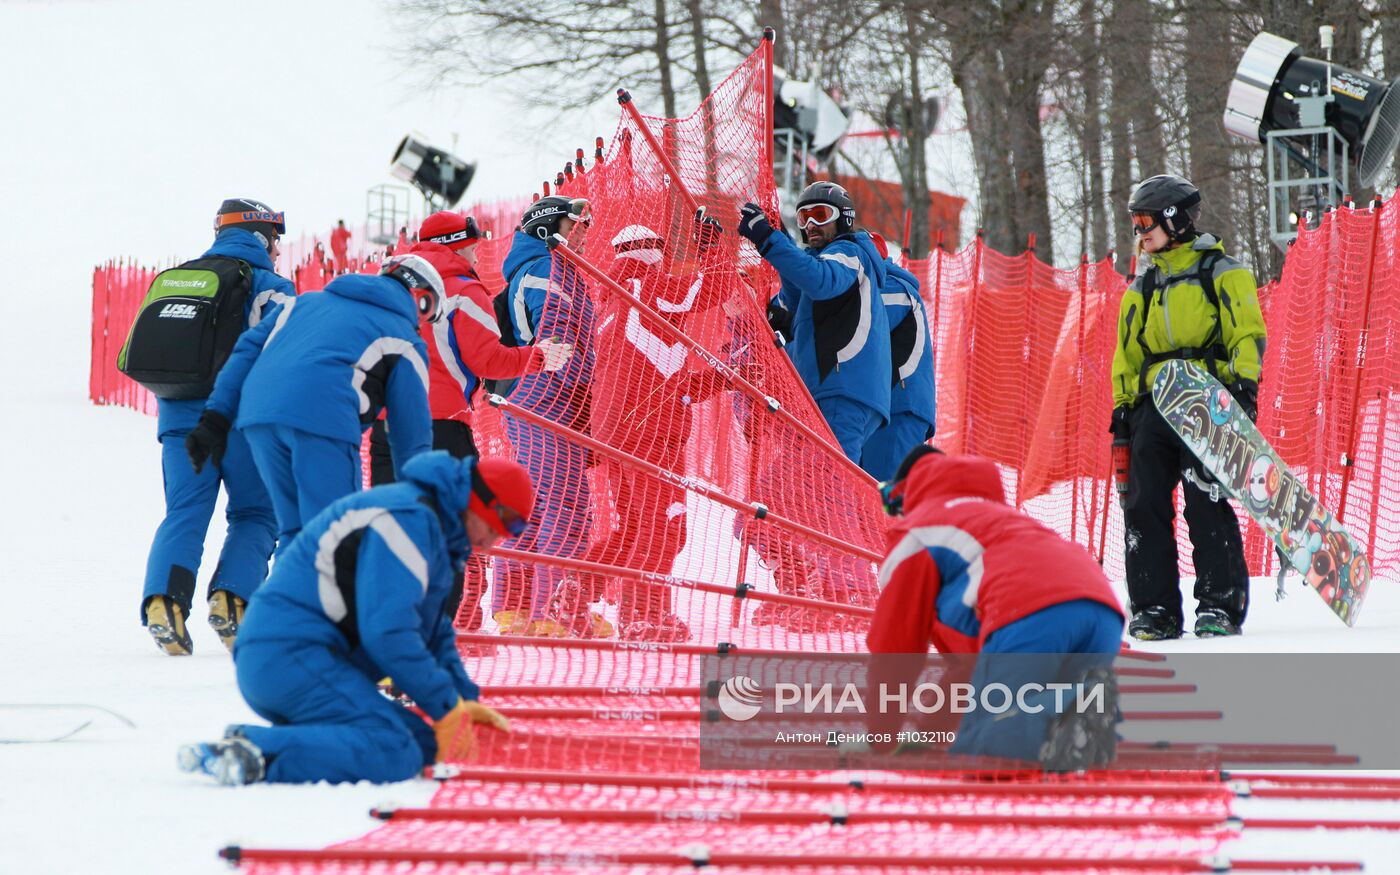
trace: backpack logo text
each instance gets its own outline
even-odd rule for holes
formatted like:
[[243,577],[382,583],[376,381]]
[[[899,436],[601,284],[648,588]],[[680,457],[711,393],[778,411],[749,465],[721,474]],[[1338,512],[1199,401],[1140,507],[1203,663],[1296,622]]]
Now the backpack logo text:
[[164,306],[158,315],[158,318],[185,319],[191,319],[195,318],[198,312],[198,308],[192,304],[169,303]]

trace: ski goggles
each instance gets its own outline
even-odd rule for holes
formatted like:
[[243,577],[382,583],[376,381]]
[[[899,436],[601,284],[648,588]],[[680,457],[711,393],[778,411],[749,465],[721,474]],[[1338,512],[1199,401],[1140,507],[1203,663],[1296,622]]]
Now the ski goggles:
[[474,465],[471,474],[471,490],[474,499],[480,502],[488,512],[482,515],[486,522],[502,536],[515,537],[522,535],[530,523],[513,509],[501,503]]
[[805,206],[799,207],[796,214],[799,228],[807,228],[815,226],[823,226],[836,221],[840,214],[840,210],[835,206],[828,204],[812,204]]
[[264,223],[273,225],[279,235],[285,234],[285,214],[281,211],[268,211],[248,210],[248,211],[225,213],[216,216],[214,226],[215,231],[229,226],[252,223]]
[[1155,213],[1133,213],[1131,217],[1132,221],[1134,234],[1140,236],[1150,233],[1161,225],[1160,221]]
[[460,244],[466,241],[479,241],[483,236],[475,219],[471,216],[466,216],[463,228],[439,235],[425,238],[427,241],[451,247],[455,244]]
[[905,480],[891,481],[879,483],[879,491],[885,513],[890,516],[900,516],[903,511],[904,490]]
[[589,201],[584,198],[574,198],[569,200],[569,211],[566,217],[586,226],[591,223],[591,209]]

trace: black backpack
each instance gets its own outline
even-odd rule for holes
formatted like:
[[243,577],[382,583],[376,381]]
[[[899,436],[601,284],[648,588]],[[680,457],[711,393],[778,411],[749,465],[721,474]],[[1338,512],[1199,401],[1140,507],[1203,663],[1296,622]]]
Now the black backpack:
[[212,391],[217,374],[227,360],[246,325],[245,306],[252,291],[253,267],[243,260],[221,256],[210,256],[188,261],[158,274],[147,291],[117,361],[118,369],[165,401],[206,398]]

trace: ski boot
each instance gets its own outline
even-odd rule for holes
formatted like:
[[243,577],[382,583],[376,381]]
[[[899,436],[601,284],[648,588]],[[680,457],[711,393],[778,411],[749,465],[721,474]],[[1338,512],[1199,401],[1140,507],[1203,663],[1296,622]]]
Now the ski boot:
[[1115,675],[1110,667],[1096,667],[1086,672],[1081,683],[1086,690],[1103,685],[1102,710],[1067,711],[1052,724],[1042,745],[1039,759],[1045,769],[1051,771],[1082,771],[1093,767],[1112,763],[1116,756],[1117,737],[1115,727],[1118,720],[1118,689]]
[[1194,628],[1195,637],[1202,638],[1236,636],[1242,634],[1242,630],[1240,626],[1233,622],[1223,609],[1209,608],[1198,611]]
[[1164,607],[1148,607],[1134,614],[1129,624],[1128,631],[1133,638],[1144,641],[1163,640],[1171,640],[1181,638],[1182,632],[1180,620],[1170,615]]
[[186,618],[184,609],[167,595],[157,595],[149,598],[144,607],[147,630],[161,650],[170,655],[191,655],[193,649],[192,640],[186,626]]
[[259,782],[265,777],[265,759],[261,751],[243,736],[226,732],[226,737],[222,741],[182,745],[177,752],[177,764],[181,771],[206,774],[225,786],[236,786]]
[[215,590],[210,597],[208,603],[209,609],[208,624],[216,631],[227,650],[232,652],[238,630],[246,609],[246,601],[238,596],[226,590]]

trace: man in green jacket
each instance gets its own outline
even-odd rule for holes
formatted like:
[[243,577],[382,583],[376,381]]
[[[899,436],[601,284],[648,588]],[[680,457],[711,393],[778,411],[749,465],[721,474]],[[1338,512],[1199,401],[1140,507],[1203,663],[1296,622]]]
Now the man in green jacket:
[[1239,634],[1247,611],[1249,579],[1238,521],[1224,494],[1154,408],[1150,390],[1156,373],[1167,359],[1192,359],[1214,373],[1253,419],[1266,337],[1253,274],[1227,255],[1218,239],[1195,229],[1202,205],[1199,190],[1182,176],[1158,175],[1143,181],[1128,201],[1139,249],[1139,273],[1122,298],[1112,376],[1115,409],[1110,429],[1115,439],[1129,441],[1129,474],[1124,506],[1127,585],[1132,615],[1128,633],[1141,640],[1174,639],[1183,634],[1173,491],[1181,480],[1197,578],[1194,593],[1198,603],[1195,635],[1201,637]]

